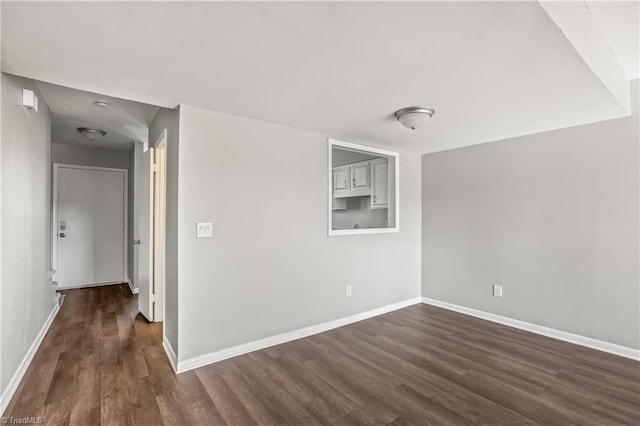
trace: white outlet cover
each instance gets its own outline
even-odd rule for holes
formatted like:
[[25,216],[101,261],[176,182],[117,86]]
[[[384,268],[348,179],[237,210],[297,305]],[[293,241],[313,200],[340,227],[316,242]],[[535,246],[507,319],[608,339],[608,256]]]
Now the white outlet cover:
[[502,297],[502,286],[500,285],[493,285],[493,296],[498,297]]
[[212,223],[199,223],[201,222],[197,223],[197,238],[208,238],[212,237]]

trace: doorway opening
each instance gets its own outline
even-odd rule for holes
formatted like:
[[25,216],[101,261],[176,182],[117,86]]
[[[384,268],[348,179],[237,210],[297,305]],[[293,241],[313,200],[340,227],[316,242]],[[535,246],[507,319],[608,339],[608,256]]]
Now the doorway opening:
[[58,289],[65,289],[122,283],[127,281],[128,187],[128,171],[124,169],[53,163],[53,204],[52,267],[57,273]]
[[[52,178],[50,211],[51,223],[51,276],[57,289],[63,290],[126,283],[140,306],[140,310],[148,321],[164,321],[165,170],[167,137],[166,130],[157,140],[150,140],[150,131],[161,108],[156,106],[43,82],[34,82],[51,114],[51,168]],[[141,160],[144,153],[147,162]]]

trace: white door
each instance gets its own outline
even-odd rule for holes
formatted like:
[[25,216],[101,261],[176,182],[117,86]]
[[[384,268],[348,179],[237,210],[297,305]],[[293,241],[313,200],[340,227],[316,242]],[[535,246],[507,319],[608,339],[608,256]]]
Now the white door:
[[140,233],[138,228],[139,206],[138,197],[139,199],[141,193],[145,195],[146,191],[141,191],[140,184],[140,172],[143,149],[143,143],[135,143],[133,153],[134,157],[133,184],[133,203],[132,207],[133,213],[133,217],[132,224],[128,225],[132,227],[133,244],[132,247],[133,256],[132,260],[133,264],[129,266],[131,271],[130,274],[134,290],[137,294],[138,288],[138,279],[139,275],[138,270],[139,245],[136,244]]
[[94,169],[60,165],[56,165],[56,198],[55,203],[57,228],[55,238],[56,248],[57,280],[60,288],[124,282],[126,273],[125,268],[125,240],[126,172],[122,170]]
[[153,176],[154,148],[149,148],[142,156],[140,164],[139,182],[136,182],[136,199],[138,203],[138,220],[137,229],[139,233],[135,239],[135,243],[138,261],[136,282],[139,290],[138,302],[140,311],[147,320],[154,321],[153,296],[153,251],[154,247],[153,242],[153,212],[154,180]]

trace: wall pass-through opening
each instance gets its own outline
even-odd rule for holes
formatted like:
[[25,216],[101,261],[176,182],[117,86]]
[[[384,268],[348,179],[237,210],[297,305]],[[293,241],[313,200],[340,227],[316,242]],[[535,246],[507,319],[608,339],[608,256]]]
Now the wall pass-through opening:
[[329,208],[328,213],[329,235],[340,235],[399,232],[399,216],[398,212],[399,200],[399,153],[368,146],[329,139]]

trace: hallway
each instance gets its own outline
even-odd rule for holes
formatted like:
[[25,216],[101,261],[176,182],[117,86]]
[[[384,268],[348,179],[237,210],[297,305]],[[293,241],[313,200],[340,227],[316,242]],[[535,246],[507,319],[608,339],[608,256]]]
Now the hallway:
[[137,297],[133,298],[127,284],[64,291],[66,299],[6,412],[5,417],[42,417],[46,424],[158,424],[162,423],[161,408],[172,412],[173,399],[162,397],[166,390],[176,390],[175,376],[161,346],[162,323],[149,324],[138,314]]

